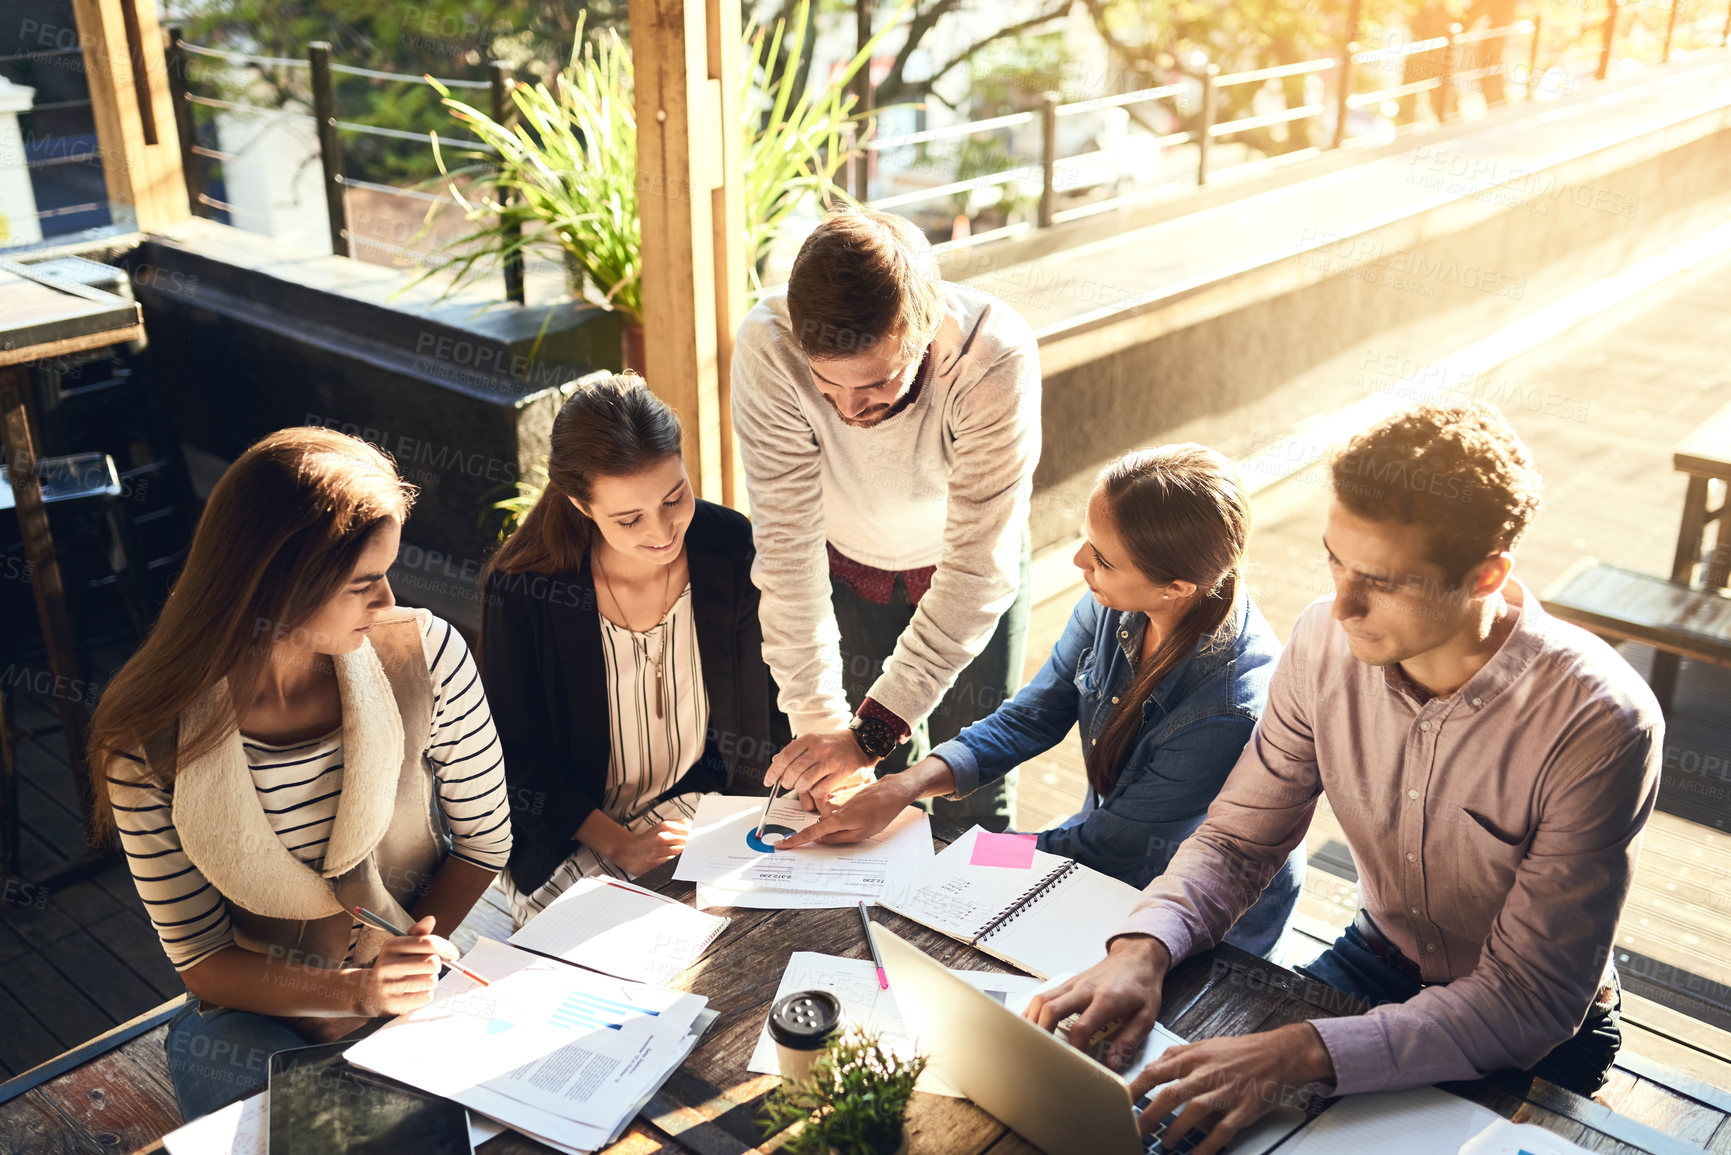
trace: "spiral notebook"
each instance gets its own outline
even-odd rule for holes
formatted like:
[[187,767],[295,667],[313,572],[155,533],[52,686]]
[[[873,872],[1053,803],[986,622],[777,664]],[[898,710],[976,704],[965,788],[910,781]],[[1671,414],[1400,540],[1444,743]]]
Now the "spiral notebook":
[[999,838],[976,826],[915,872],[892,879],[879,902],[887,908],[984,951],[1042,979],[1082,971],[1105,957],[1107,938],[1117,930],[1141,898],[1141,891],[1070,859],[1031,848],[1013,860],[999,851]]

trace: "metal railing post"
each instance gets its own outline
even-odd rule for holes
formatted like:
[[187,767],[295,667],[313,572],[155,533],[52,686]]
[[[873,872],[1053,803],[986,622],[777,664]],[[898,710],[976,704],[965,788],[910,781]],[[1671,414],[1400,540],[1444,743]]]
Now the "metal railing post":
[[1526,99],[1530,103],[1533,99],[1538,73],[1537,67],[1539,55],[1542,26],[1542,13],[1536,12],[1530,21],[1531,27],[1531,39],[1529,48],[1528,71],[1526,82]]
[[1676,23],[1678,14],[1679,0],[1671,0],[1662,53],[1661,64],[1668,64],[1671,57]]
[[332,250],[335,255],[352,257],[343,184],[341,144],[337,126],[334,84],[331,69],[330,42],[316,41],[307,46],[316,125],[319,139]]
[[[490,90],[493,120],[501,126],[509,129],[516,124],[515,103],[511,95],[514,82],[513,70],[508,64],[493,60],[489,65]],[[523,255],[520,250],[504,258],[503,272],[506,301],[520,304],[525,304]],[[505,244],[509,245],[520,239],[521,225],[514,223],[504,229]],[[510,190],[501,190],[501,203],[509,205],[515,198]]]
[[191,210],[195,215],[203,215],[201,198],[204,187],[202,160],[193,151],[197,139],[188,94],[188,71],[190,54],[186,52],[182,25],[169,25],[167,29],[166,72],[180,150],[182,171]]
[[1041,164],[1042,180],[1038,214],[1038,227],[1044,229],[1052,226],[1055,209],[1056,191],[1057,133],[1057,110],[1061,100],[1060,93],[1048,91],[1041,95]]
[[1197,138],[1198,150],[1197,183],[1199,187],[1206,184],[1212,129],[1215,119],[1217,95],[1215,80],[1219,73],[1219,65],[1209,62],[1202,71],[1202,98],[1201,119]]
[[[856,96],[855,111],[863,117],[873,111],[874,97],[872,85],[872,63],[868,58],[855,76],[852,87]],[[858,150],[852,162],[855,196],[862,203],[868,200],[872,151],[864,148]],[[856,52],[865,48],[872,36],[874,0],[855,0],[856,36]],[[861,120],[862,134],[865,121]]]
[[1596,78],[1602,81],[1608,78],[1616,33],[1619,13],[1619,0],[1607,0],[1607,14],[1602,26],[1602,45],[1599,63],[1596,72]]
[[1450,24],[1448,32],[1448,42],[1445,48],[1439,87],[1439,99],[1437,109],[1438,125],[1447,123],[1454,103],[1454,75],[1456,71],[1460,37],[1463,30],[1459,23]]

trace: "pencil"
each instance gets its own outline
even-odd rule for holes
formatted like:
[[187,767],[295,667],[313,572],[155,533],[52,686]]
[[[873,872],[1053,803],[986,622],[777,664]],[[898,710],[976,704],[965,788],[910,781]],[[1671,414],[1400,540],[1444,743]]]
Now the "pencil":
[[[409,937],[408,932],[398,928],[381,916],[363,907],[355,906],[351,911],[358,919],[379,930],[397,937]],[[443,964],[456,970],[483,986],[490,986],[490,981],[459,963],[439,958]]]
[[888,986],[887,976],[871,930],[871,925],[865,901],[860,901],[857,906],[863,926],[865,937],[876,971],[880,989],[887,990]]

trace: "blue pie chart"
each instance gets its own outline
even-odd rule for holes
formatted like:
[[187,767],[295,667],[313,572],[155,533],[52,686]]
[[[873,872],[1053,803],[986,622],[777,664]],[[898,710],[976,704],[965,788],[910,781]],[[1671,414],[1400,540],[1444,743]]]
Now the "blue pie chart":
[[777,841],[795,833],[794,828],[772,824],[763,826],[761,839],[755,829],[747,831],[746,840],[749,847],[760,853],[774,853],[776,845],[768,839],[775,835]]

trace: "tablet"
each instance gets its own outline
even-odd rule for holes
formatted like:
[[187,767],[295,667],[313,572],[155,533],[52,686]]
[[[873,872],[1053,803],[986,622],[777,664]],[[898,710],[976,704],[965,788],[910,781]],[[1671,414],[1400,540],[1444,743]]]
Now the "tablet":
[[352,1041],[280,1051],[271,1055],[267,1092],[268,1155],[397,1155],[406,1151],[422,1155],[473,1155],[466,1109],[456,1102],[424,1093],[398,1082],[349,1065],[342,1056]]

